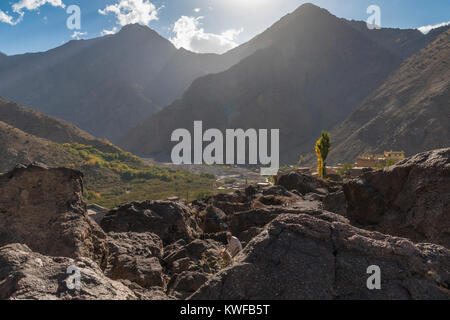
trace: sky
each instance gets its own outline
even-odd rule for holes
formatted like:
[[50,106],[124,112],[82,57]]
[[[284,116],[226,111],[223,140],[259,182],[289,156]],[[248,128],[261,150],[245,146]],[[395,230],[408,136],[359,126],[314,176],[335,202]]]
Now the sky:
[[303,3],[310,2],[326,9],[336,16],[348,19],[367,21],[369,17],[374,15],[375,11],[366,12],[372,4],[379,8],[379,24],[383,27],[408,28],[421,28],[425,32],[436,26],[450,23],[450,0],[260,0],[0,0],[0,52],[10,55],[32,52],[45,51],[61,45],[71,40],[95,38],[117,32],[125,25],[132,23],[147,25],[172,42],[175,46],[198,52],[207,52],[222,53],[249,40],[269,27],[285,15],[293,11]]

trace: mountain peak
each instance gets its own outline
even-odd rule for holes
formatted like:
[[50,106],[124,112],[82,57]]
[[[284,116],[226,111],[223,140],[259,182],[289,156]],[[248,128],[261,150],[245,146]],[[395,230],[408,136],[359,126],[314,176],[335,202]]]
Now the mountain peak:
[[155,39],[163,40],[163,42],[168,42],[168,40],[162,37],[154,30],[147,26],[139,24],[135,23],[137,24],[129,24],[122,27],[122,29],[116,34],[120,37],[124,37],[134,39],[147,40],[147,41]]
[[138,31],[147,31],[151,30],[149,27],[136,23],[133,24],[124,25],[120,31],[121,32]]
[[293,13],[294,14],[312,14],[329,13],[327,10],[315,5],[311,3],[304,3],[296,9]]

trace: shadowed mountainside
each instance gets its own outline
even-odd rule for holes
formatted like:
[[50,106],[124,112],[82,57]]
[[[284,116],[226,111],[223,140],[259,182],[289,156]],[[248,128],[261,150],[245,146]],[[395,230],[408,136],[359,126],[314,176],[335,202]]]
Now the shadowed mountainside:
[[408,154],[413,154],[426,150],[448,146],[450,139],[449,125],[450,121],[450,110],[449,106],[450,96],[450,28],[425,48],[409,59],[396,71],[355,111],[341,124],[332,130],[331,134],[334,144],[329,156],[329,162],[353,161],[357,155],[367,153],[378,153],[388,150],[403,150]]
[[71,41],[64,45],[46,52],[25,54],[0,58],[0,95],[48,114],[71,122],[94,135],[114,141],[117,137],[138,124],[140,120],[150,115],[180,96],[195,78],[207,74],[225,70],[254,49],[250,48],[229,55],[203,54],[192,53],[183,49],[177,50],[172,43],[149,28],[139,25],[126,25],[118,34],[87,40]]
[[153,165],[147,164],[142,160],[131,154],[123,151],[107,141],[96,139],[80,129],[66,122],[26,108],[17,104],[0,99],[0,172],[7,172],[19,164],[28,164],[36,162],[55,167],[64,167],[75,168],[83,172],[85,176],[85,195],[88,200],[102,205],[111,207],[125,201],[153,198],[160,199],[177,194],[185,196],[185,190],[189,190],[191,198],[196,198],[198,194],[204,194],[210,192],[214,175],[197,175],[179,170],[166,169]]
[[[180,128],[192,129],[193,121],[202,120],[205,128],[217,128],[223,130],[227,128],[280,128],[280,150],[282,162],[296,162],[300,154],[310,152],[313,139],[324,129],[330,128],[343,120],[402,63],[404,57],[410,49],[402,51],[402,42],[391,41],[392,33],[403,34],[407,38],[412,34],[408,47],[416,40],[417,32],[389,31],[383,45],[371,34],[361,31],[350,22],[337,18],[325,10],[306,3],[294,12],[286,16],[262,34],[257,37],[258,42],[267,45],[228,70],[218,74],[210,75],[195,80],[182,98],[146,120],[118,141],[120,146],[137,154],[159,156],[166,160],[171,151],[170,136],[173,130]],[[396,50],[384,48],[394,42],[399,46]]]

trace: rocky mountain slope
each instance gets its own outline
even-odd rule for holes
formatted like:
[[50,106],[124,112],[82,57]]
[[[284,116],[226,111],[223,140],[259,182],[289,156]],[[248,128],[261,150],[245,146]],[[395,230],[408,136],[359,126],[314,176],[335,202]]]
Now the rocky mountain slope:
[[106,141],[98,139],[88,133],[65,121],[46,115],[42,113],[25,107],[13,102],[4,99],[0,97],[0,121],[5,123],[30,135],[58,143],[77,143],[94,146],[99,149],[105,151],[110,151],[114,148]]
[[[175,195],[181,191],[186,198],[185,190],[189,190],[191,198],[195,198],[201,193],[210,192],[214,177],[210,175],[202,176],[179,170],[162,168],[147,164],[142,160],[131,154],[127,153],[105,140],[97,139],[78,128],[66,122],[2,99],[0,99],[0,172],[6,172],[12,169],[18,163],[28,164],[36,162],[51,166],[76,168],[85,174],[85,194],[88,200],[109,207],[131,200],[154,198],[158,199]],[[174,185],[173,180],[178,180]]]
[[30,163],[35,161],[47,164],[51,166],[61,166],[76,162],[77,157],[64,150],[62,146],[45,139],[40,138],[36,136],[31,135],[0,120],[0,172],[5,172],[10,170],[18,163]]
[[166,39],[147,27],[136,25],[128,25],[115,35],[87,40],[72,41],[62,46],[46,52],[27,54],[5,57],[0,60],[0,95],[48,114],[68,121],[98,137],[114,140],[129,129],[137,125],[141,119],[150,115],[180,96],[195,78],[206,74],[225,70],[244,56],[247,52],[240,52],[231,56],[222,56],[211,54],[196,54],[183,49],[178,50]]
[[[167,158],[171,151],[170,136],[173,130],[180,128],[192,129],[194,120],[202,120],[205,128],[260,128],[264,129],[279,128],[281,137],[281,157],[283,162],[296,162],[300,154],[311,152],[313,140],[322,130],[330,128],[343,120],[398,67],[414,45],[420,47],[416,38],[417,34],[396,30],[383,32],[382,38],[362,31],[349,22],[335,17],[325,10],[310,4],[305,4],[279,21],[257,38],[260,43],[266,45],[236,65],[221,73],[207,76],[195,80],[182,98],[149,118],[119,141],[119,145],[125,149],[141,155],[160,155]],[[391,40],[395,37],[384,33],[392,33],[406,40],[398,42]]]
[[367,23],[360,21],[349,21],[343,20],[350,24],[350,25],[382,46],[396,55],[406,59],[410,57],[425,47],[431,42],[433,41],[444,32],[450,28],[449,26],[445,26],[433,29],[425,35],[417,29],[406,29],[388,28],[374,29],[372,30],[367,28]]
[[450,56],[450,28],[425,48],[410,58],[397,70],[344,121],[330,132],[335,145],[329,154],[329,162],[353,161],[357,155],[367,153],[378,153],[387,150],[404,150],[408,155],[434,148],[447,147],[450,140],[449,124],[450,120],[450,70],[449,66]]
[[[36,166],[20,167],[0,177],[0,299],[303,299],[450,299],[450,251],[447,245],[449,233],[423,234],[423,238],[414,240],[393,235],[404,227],[423,232],[418,224],[404,224],[402,209],[394,202],[382,202],[356,196],[364,188],[370,193],[376,180],[387,190],[392,189],[396,198],[401,199],[404,207],[411,203],[420,211],[429,208],[429,195],[434,194],[442,205],[435,205],[427,220],[437,226],[443,214],[448,217],[449,183],[436,186],[435,181],[448,177],[450,149],[442,149],[418,155],[397,166],[372,173],[373,177],[364,176],[362,185],[356,180],[344,185],[322,181],[294,172],[279,178],[279,185],[266,187],[250,186],[243,191],[211,197],[189,203],[165,201],[132,202],[112,210],[101,219],[98,227],[88,214],[81,196],[83,186],[80,173],[69,169],[50,169]],[[385,232],[385,224],[379,224],[377,232],[353,224],[355,201],[371,203],[370,208],[389,211],[387,219],[398,218]],[[229,265],[224,265],[219,258],[224,245],[226,230],[230,230],[242,241],[244,248]],[[367,268],[375,264],[381,270],[381,290],[367,289]],[[68,266],[79,268],[81,275],[79,288],[69,289],[66,284]],[[409,191],[418,184],[422,187],[412,199]],[[400,171],[406,179],[392,179]],[[416,214],[410,218],[420,222],[422,215]],[[340,214],[334,213],[347,206],[349,210]]]

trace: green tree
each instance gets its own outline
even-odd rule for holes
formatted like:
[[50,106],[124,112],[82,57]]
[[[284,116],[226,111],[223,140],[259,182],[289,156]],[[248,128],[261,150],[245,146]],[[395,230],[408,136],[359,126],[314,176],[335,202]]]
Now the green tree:
[[315,151],[317,156],[318,162],[318,167],[317,169],[319,177],[324,178],[326,175],[326,161],[329,151],[331,147],[330,138],[328,132],[324,131],[323,130],[321,136],[319,139],[316,143],[315,147]]

